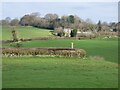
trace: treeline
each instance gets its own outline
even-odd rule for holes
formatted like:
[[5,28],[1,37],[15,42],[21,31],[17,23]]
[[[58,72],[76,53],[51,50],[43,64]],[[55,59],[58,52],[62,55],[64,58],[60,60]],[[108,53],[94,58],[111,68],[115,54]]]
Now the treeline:
[[75,15],[62,16],[60,17],[56,14],[50,14],[52,13],[46,14],[43,18],[42,16],[41,18],[39,13],[33,13],[25,15],[19,19],[10,19],[10,17],[5,18],[7,19],[1,20],[0,21],[0,25],[1,23],[4,27],[4,25],[17,26],[21,25],[22,26],[31,26],[40,28],[53,29],[62,27],[63,28],[67,28],[76,29],[84,32],[87,31],[110,31],[110,29],[114,29],[112,30],[116,32],[117,30],[118,32],[118,25],[120,24],[116,23],[109,23],[98,21],[98,23],[94,23],[89,19],[84,20],[79,17]]

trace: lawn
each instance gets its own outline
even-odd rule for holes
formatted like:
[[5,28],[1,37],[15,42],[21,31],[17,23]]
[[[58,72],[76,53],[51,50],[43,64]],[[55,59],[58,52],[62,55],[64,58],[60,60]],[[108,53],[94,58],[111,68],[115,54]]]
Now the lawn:
[[[18,26],[20,27],[15,27],[14,31],[15,29],[18,37],[19,38],[27,38],[40,37],[47,37],[52,36],[52,33],[50,31],[52,30],[47,29],[43,29],[31,27],[31,26],[26,27]],[[0,37],[1,40],[7,40],[12,39],[12,35],[11,32],[13,29],[7,26],[5,27],[6,26],[2,27],[2,28],[1,30],[0,28],[0,33],[1,31],[2,30],[2,34],[1,34],[0,35],[1,38],[1,36],[2,35],[2,37],[1,39]]]
[[18,57],[5,58],[4,56],[3,61],[3,88],[117,88],[118,86],[118,67],[116,63],[109,62],[104,60],[94,60],[94,58],[83,59],[77,58],[63,58],[53,57],[55,58],[49,57],[24,57],[16,58]]
[[[70,45],[72,41],[74,44],[74,48],[80,48],[86,50],[87,54],[87,56],[95,56],[102,57],[106,60],[108,61],[115,62],[117,63],[118,61],[118,43],[117,39],[115,40],[44,40],[36,41],[26,42],[22,42],[22,47],[26,48],[35,47],[66,47],[70,48]],[[10,44],[3,44],[3,46],[10,46]]]

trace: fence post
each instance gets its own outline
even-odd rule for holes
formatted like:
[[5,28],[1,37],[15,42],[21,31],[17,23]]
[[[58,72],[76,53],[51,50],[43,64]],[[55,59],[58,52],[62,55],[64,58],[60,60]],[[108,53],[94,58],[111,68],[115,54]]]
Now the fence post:
[[73,50],[73,42],[71,42],[71,47]]

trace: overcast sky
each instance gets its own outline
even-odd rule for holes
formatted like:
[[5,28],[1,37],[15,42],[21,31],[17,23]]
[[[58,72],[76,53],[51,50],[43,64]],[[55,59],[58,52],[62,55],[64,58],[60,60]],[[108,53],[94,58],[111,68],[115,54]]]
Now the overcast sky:
[[59,16],[66,15],[76,15],[85,20],[85,19],[90,18],[92,21],[97,22],[98,22],[98,20],[109,22],[117,22],[118,20],[118,3],[116,2],[59,2],[61,3],[57,2],[5,2],[3,3],[2,4],[2,18],[4,19],[5,17],[9,17],[13,19],[14,18],[19,18],[26,14],[29,14],[33,12],[38,12],[43,16],[48,13],[55,13],[59,15]]

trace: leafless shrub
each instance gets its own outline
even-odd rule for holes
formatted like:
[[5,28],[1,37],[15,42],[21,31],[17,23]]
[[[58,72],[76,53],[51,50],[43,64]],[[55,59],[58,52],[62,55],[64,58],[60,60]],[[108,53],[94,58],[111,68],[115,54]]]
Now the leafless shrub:
[[102,36],[100,35],[107,36],[118,36],[118,32],[100,32],[95,34],[98,36]]
[[9,48],[5,47],[7,48],[2,48],[2,54],[5,55],[10,55],[21,56],[22,54],[22,56],[26,55],[30,55],[34,56],[39,55],[51,55],[52,56],[53,55],[58,56],[73,57],[83,57],[87,54],[86,53],[83,49],[77,49],[63,48],[50,48],[52,49],[46,48],[12,48],[14,47]]

